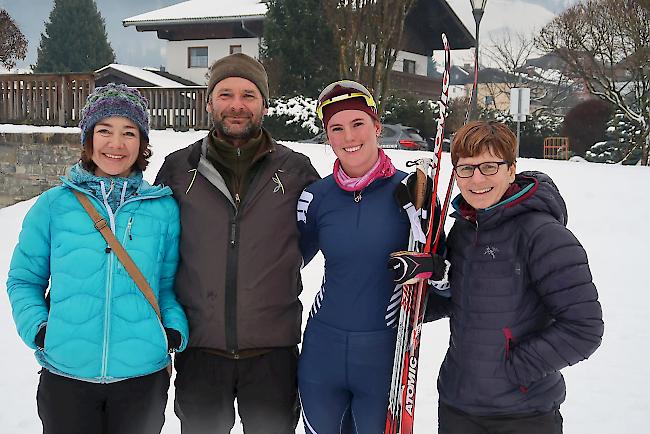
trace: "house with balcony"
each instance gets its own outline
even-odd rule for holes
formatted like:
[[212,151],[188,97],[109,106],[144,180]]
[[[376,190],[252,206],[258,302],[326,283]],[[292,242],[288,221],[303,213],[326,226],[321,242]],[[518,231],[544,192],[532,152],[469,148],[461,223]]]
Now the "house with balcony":
[[[216,60],[230,54],[240,52],[259,58],[267,6],[266,1],[254,0],[225,1],[221,0],[191,0],[124,19],[122,24],[126,27],[134,26],[138,32],[155,31],[159,39],[166,40],[166,72],[199,84],[206,84],[208,67]],[[391,80],[393,90],[413,93],[421,97],[438,98],[440,90],[440,77],[428,67],[434,50],[443,49],[439,34],[446,33],[452,49],[467,49],[475,44],[474,38],[445,0],[418,0],[406,17],[403,43],[392,71]]]

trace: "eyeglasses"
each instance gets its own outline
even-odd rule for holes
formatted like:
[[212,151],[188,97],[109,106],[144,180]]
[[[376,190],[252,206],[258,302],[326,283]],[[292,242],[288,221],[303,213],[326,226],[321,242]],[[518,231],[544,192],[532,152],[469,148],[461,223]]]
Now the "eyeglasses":
[[[367,106],[377,111],[377,106],[375,101],[371,95],[368,89],[364,86],[354,81],[348,80],[342,80],[330,84],[320,93],[316,110],[317,115],[321,121],[323,118],[323,108],[331,104],[353,98],[363,98]],[[351,92],[335,96],[326,100],[322,100],[326,95],[332,92],[336,86],[339,86],[353,91]]]
[[499,171],[500,165],[506,165],[510,164],[506,161],[500,161],[498,162],[485,162],[475,165],[470,164],[458,165],[454,167],[454,171],[459,178],[471,178],[474,173],[477,167],[482,175],[488,176],[495,175]]

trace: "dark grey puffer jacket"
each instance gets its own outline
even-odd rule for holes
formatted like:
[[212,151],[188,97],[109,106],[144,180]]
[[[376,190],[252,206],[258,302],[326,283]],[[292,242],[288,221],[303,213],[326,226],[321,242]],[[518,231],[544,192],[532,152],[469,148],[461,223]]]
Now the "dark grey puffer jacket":
[[208,137],[167,156],[155,182],[170,186],[179,205],[181,220],[180,258],[175,287],[178,299],[185,309],[190,325],[190,346],[223,351],[235,354],[241,350],[293,346],[300,342],[302,307],[298,297],[302,288],[300,273],[302,258],[298,245],[299,234],[296,221],[296,210],[298,199],[303,189],[319,177],[308,157],[273,142],[268,153],[251,168],[250,186],[241,204],[237,207],[221,175],[205,157]]
[[[566,228],[567,212],[565,204],[556,187],[547,175],[537,172],[525,172],[515,177],[522,190],[497,206],[478,212],[476,222],[465,218],[457,211],[453,216],[457,219],[448,237],[448,258],[451,263],[449,276],[452,294],[450,302],[434,296],[430,297],[429,320],[449,315],[451,334],[449,348],[439,373],[438,386],[441,401],[464,412],[478,416],[513,415],[547,412],[557,408],[565,399],[565,384],[559,370],[589,357],[600,345],[603,332],[602,312],[584,249],[572,233]],[[463,199],[459,196],[453,203],[458,210]]]

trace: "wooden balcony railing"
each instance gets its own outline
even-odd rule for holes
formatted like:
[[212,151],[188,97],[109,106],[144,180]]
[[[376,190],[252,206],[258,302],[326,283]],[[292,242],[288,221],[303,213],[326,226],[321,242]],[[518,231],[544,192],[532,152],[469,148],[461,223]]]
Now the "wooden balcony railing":
[[[87,97],[95,88],[94,74],[0,74],[0,123],[63,126],[78,126],[81,111]],[[205,111],[206,87],[202,86],[173,88],[145,87],[137,88],[150,103],[151,129],[163,129],[172,128],[176,130],[209,129],[209,114]]]
[[78,124],[81,110],[89,93],[94,90],[94,74],[25,74],[11,75],[0,75],[0,123],[16,123],[23,124],[73,126]]

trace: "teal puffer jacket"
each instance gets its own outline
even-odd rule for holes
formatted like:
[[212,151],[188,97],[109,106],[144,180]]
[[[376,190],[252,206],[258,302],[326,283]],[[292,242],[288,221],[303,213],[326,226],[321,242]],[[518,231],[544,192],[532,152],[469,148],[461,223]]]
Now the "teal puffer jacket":
[[[55,373],[91,382],[107,383],[149,374],[164,368],[170,361],[164,327],[178,330],[182,337],[181,352],[188,342],[188,324],[185,314],[174,293],[174,279],[178,261],[179,211],[168,187],[153,187],[143,180],[140,173],[124,182],[124,189],[117,180],[105,199],[97,193],[96,184],[80,175],[84,170],[75,165],[70,178],[63,178],[63,185],[51,189],[42,194],[26,215],[10,267],[7,288],[18,333],[28,346],[36,350],[36,358],[41,365]],[[107,244],[71,190],[76,189],[88,195],[92,203],[107,221],[151,286],[160,306],[162,322],[113,252],[107,249]],[[44,350],[38,349],[34,342],[36,334],[45,325],[46,331]],[[44,296],[49,281],[50,303],[49,310]],[[110,180],[96,177],[85,171],[86,178]],[[117,192],[117,202],[110,196],[113,189]]]

